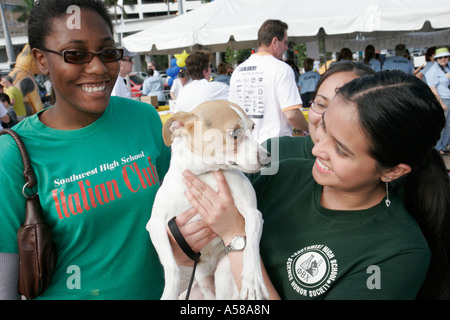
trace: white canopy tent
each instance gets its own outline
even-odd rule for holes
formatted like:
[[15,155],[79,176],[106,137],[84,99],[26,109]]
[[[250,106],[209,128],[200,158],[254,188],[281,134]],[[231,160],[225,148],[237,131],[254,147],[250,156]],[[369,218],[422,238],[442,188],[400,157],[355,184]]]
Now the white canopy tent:
[[356,51],[370,43],[378,49],[390,49],[400,42],[411,47],[419,47],[435,45],[444,45],[450,42],[450,23],[450,0],[370,0],[364,1],[342,0],[338,2],[327,0],[216,0],[177,17],[158,24],[151,28],[123,38],[123,45],[132,52],[147,52],[151,54],[163,54],[178,53],[185,48],[188,52],[200,47],[215,52],[225,51],[227,47],[236,49],[256,47],[257,30],[266,19],[279,19],[287,23],[289,27],[288,32],[289,38],[295,42],[324,41],[327,51],[338,51],[345,46]]

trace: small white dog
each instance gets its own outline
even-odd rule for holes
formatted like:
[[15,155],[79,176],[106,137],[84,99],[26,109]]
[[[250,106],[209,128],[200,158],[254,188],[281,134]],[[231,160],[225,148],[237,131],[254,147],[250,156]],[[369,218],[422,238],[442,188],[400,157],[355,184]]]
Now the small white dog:
[[[170,167],[156,196],[151,217],[147,225],[152,242],[156,249],[165,272],[165,288],[161,299],[178,299],[180,292],[180,270],[173,255],[166,229],[169,220],[192,207],[185,195],[186,186],[182,181],[182,173],[185,169],[190,171],[217,191],[217,184],[212,171],[222,170],[231,190],[236,206],[245,220],[246,239],[241,239],[240,248],[231,248],[240,250],[245,247],[243,254],[242,286],[240,294],[237,290],[225,250],[225,245],[218,236],[201,250],[201,257],[196,269],[195,278],[205,299],[268,299],[268,293],[264,284],[260,265],[259,244],[262,231],[263,219],[256,206],[256,195],[250,182],[242,172],[252,173],[257,172],[270,163],[270,155],[252,136],[253,123],[239,106],[224,100],[215,100],[201,104],[191,112],[178,112],[168,119],[163,128],[163,141],[173,149]],[[197,215],[193,220],[201,217]]]

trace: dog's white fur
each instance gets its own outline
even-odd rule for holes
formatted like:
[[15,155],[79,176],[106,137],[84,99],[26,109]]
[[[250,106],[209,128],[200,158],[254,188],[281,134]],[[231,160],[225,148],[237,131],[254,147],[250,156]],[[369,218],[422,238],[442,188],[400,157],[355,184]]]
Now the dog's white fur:
[[[167,121],[163,128],[163,136],[166,144],[171,145],[172,153],[170,167],[156,196],[151,217],[146,227],[164,268],[165,278],[165,287],[161,299],[178,299],[180,292],[180,270],[173,255],[166,229],[169,220],[192,207],[185,195],[186,187],[182,180],[182,170],[189,170],[217,191],[217,184],[212,171],[222,170],[231,190],[237,208],[244,218],[247,243],[243,253],[242,287],[240,294],[237,290],[222,240],[218,236],[201,250],[201,257],[197,267],[195,278],[205,299],[268,299],[268,293],[263,281],[260,263],[259,244],[262,231],[263,219],[256,206],[256,195],[250,182],[242,172],[254,173],[268,165],[270,158],[266,150],[252,138],[253,123],[237,105],[224,100],[216,100],[201,104],[190,113],[178,112]],[[192,220],[200,219],[199,215]]]

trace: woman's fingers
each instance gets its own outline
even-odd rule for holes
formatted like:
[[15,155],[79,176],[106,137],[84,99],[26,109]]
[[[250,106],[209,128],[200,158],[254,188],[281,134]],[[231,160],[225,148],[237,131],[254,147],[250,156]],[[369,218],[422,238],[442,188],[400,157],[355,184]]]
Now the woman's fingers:
[[189,245],[195,252],[199,252],[204,246],[217,236],[209,226],[202,220],[198,220],[190,222],[197,214],[197,210],[195,208],[191,208],[177,216],[176,221],[177,225],[179,229],[186,241]]
[[195,208],[191,208],[189,209],[177,216],[176,220],[178,225],[183,225],[183,226],[193,219],[197,214],[197,210]]
[[189,200],[193,206],[204,219],[208,221],[208,214],[213,212],[214,206],[213,202],[217,200],[218,196],[216,192],[205,183],[201,180],[188,171],[184,171],[183,174],[183,180],[187,187],[186,195]]
[[205,221],[211,228],[217,234],[224,240],[228,239],[231,233],[232,235],[240,234],[244,235],[244,221],[242,216],[237,209],[228,184],[222,172],[213,172],[218,186],[218,192],[191,173],[187,171],[183,172],[184,181],[187,187],[186,195],[193,206]]
[[228,199],[232,198],[232,196],[230,188],[228,184],[222,171],[219,170],[219,171],[214,172],[214,175],[217,182],[218,188],[218,193],[220,194]]

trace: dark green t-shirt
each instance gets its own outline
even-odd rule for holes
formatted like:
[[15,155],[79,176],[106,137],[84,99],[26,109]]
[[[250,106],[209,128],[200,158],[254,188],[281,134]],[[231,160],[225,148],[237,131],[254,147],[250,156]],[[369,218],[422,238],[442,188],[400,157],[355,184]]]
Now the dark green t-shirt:
[[271,162],[270,167],[264,170],[266,174],[271,174],[277,171],[279,162],[283,160],[295,158],[308,159],[313,159],[316,157],[312,154],[312,150],[314,145],[310,135],[306,136],[298,136],[294,137],[288,136],[278,137],[274,137],[267,140],[262,144],[271,154]]
[[261,255],[269,276],[282,299],[414,299],[426,276],[430,258],[430,251],[417,223],[407,212],[400,198],[390,193],[391,206],[387,208],[383,200],[377,205],[366,210],[346,211],[338,211],[325,208],[320,204],[322,187],[316,183],[312,176],[313,161],[295,159],[281,161],[276,175],[259,175],[253,181],[258,199],[258,206],[264,217],[264,227],[261,242]]

